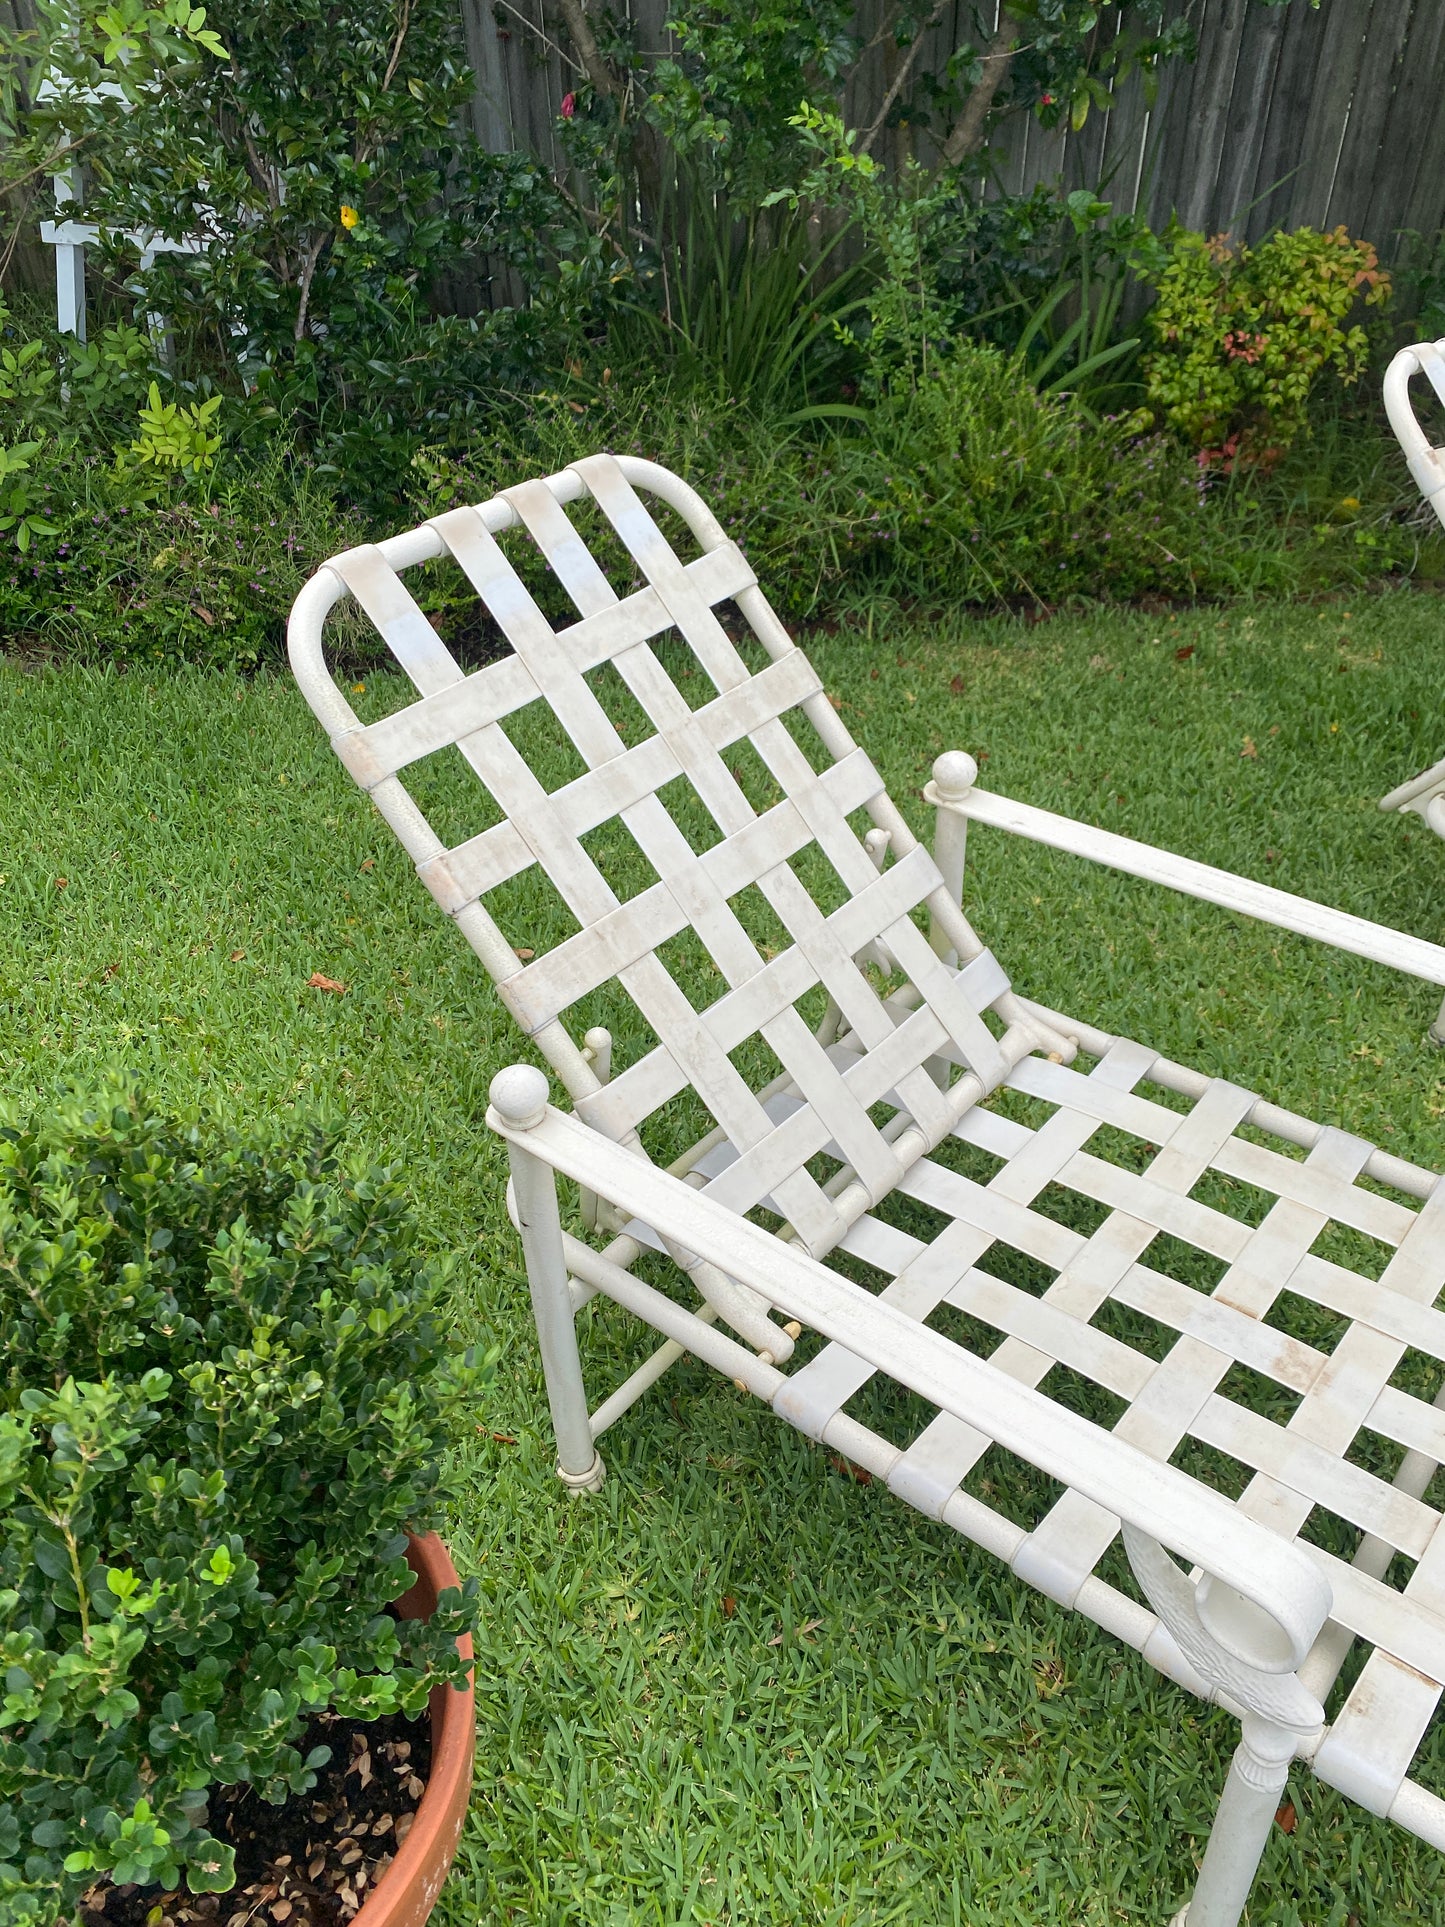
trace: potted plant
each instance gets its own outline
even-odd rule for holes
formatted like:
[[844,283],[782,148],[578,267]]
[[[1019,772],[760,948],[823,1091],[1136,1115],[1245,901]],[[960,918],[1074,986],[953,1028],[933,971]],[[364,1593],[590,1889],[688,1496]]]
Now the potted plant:
[[454,1847],[471,1773],[474,1581],[462,1588],[432,1527],[441,1514],[447,1409],[478,1369],[448,1355],[444,1267],[425,1260],[393,1173],[345,1169],[329,1131],[257,1134],[163,1116],[124,1083],[0,1123],[0,1893],[0,1919],[49,1927],[68,1917],[139,1927],[241,1918],[278,1927],[351,1920],[368,1927],[417,1927],[431,1909]]

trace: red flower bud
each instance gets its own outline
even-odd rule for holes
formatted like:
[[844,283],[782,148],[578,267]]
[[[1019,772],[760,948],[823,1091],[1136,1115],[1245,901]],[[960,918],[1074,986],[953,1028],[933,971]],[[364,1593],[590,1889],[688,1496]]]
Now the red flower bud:
[[574,92],[568,92],[563,98],[560,105],[560,112],[562,117],[569,120],[574,117],[576,106],[576,97]]

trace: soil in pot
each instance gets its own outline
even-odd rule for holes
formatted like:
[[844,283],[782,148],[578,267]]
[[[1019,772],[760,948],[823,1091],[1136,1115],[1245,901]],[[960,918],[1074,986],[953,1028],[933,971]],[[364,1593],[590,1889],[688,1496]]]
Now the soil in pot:
[[303,1755],[314,1746],[327,1745],[332,1756],[309,1793],[292,1796],[279,1806],[265,1802],[249,1784],[212,1790],[210,1831],[236,1848],[237,1882],[228,1893],[198,1895],[154,1887],[102,1886],[87,1895],[80,1914],[85,1927],[343,1927],[359,1910],[405,1838],[426,1787],[431,1765],[432,1722],[425,1710],[419,1717],[392,1716],[362,1723],[322,1713],[296,1744]]

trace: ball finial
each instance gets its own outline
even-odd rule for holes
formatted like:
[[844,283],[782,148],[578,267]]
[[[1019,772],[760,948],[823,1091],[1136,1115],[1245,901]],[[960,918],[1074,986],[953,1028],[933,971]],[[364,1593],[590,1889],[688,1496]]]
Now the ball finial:
[[978,776],[978,766],[974,758],[964,751],[947,751],[936,759],[932,767],[933,781],[941,797],[952,799],[964,796],[974,787]]
[[517,1064],[503,1068],[492,1080],[489,1090],[490,1105],[506,1125],[517,1130],[529,1129],[540,1123],[544,1115],[550,1092],[548,1079],[540,1069],[533,1066]]

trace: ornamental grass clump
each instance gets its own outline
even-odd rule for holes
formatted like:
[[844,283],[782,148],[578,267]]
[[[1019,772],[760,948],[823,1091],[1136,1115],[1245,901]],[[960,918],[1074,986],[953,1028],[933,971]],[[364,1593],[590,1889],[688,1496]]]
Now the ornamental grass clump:
[[99,1881],[225,1891],[234,1883],[232,1851],[207,1830],[208,1789],[248,1781],[269,1802],[309,1790],[328,1752],[296,1746],[310,1715],[329,1706],[354,1719],[421,1711],[433,1686],[465,1678],[454,1640],[474,1619],[474,1586],[447,1594],[430,1623],[399,1622],[386,1609],[410,1585],[405,1530],[431,1528],[440,1516],[447,1409],[472,1372],[449,1356],[443,1310],[444,1268],[425,1260],[393,1172],[346,1170],[326,1128],[288,1137],[197,1124],[158,1112],[129,1084],[0,1121],[0,1544],[0,1920],[52,1927]]

